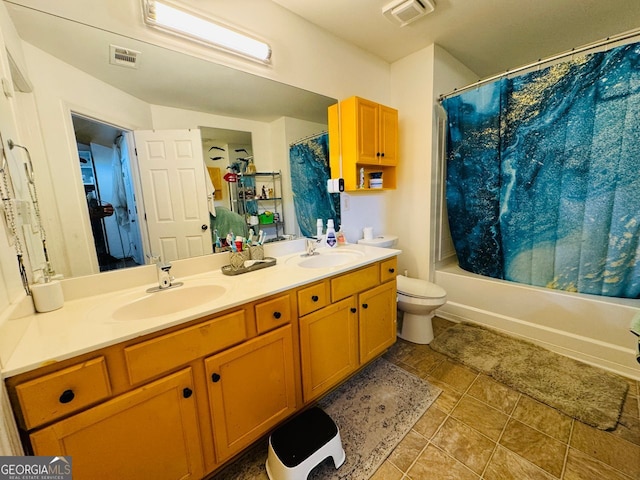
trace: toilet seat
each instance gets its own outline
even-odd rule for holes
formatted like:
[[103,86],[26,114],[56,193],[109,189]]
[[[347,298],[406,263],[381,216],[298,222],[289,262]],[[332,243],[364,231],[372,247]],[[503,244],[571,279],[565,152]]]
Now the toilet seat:
[[446,297],[446,291],[441,287],[433,283],[420,279],[407,277],[403,275],[399,275],[396,277],[397,281],[397,290],[399,294],[402,294],[408,297],[430,299],[442,298]]

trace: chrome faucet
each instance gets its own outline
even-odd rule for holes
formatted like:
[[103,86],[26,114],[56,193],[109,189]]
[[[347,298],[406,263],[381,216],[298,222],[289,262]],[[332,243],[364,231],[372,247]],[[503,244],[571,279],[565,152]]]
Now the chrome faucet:
[[171,263],[163,263],[160,256],[149,256],[150,260],[154,262],[157,266],[158,286],[154,287],[148,289],[147,292],[150,293],[156,292],[174,287],[180,286],[184,283],[180,282],[172,283],[175,279],[170,273],[171,267],[172,267]]
[[301,255],[301,256],[305,257],[317,255],[319,253],[317,252],[316,251],[317,245],[321,242],[322,238],[322,237],[318,238],[308,238],[306,239],[305,248],[305,253]]

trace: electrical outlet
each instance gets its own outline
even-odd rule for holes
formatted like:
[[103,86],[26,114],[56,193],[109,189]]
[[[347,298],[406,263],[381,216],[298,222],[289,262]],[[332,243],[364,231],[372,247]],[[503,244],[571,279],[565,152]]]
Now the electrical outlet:
[[346,212],[350,210],[350,195],[346,194],[347,193],[343,193],[339,196],[341,196],[341,211],[342,211]]

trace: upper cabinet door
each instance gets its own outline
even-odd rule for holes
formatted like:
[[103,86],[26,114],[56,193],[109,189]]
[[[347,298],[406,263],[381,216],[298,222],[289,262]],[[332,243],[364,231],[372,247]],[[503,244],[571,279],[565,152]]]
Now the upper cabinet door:
[[201,135],[198,129],[191,130],[135,131],[134,133],[148,229],[152,255],[160,255],[164,262],[212,253],[212,243],[209,229],[210,223],[205,184],[205,168],[202,153]]
[[357,141],[358,153],[357,162],[364,164],[378,164],[380,154],[379,145],[379,121],[378,104],[360,98],[357,104]]
[[398,110],[381,105],[379,105],[379,164],[393,166],[397,165],[398,159]]

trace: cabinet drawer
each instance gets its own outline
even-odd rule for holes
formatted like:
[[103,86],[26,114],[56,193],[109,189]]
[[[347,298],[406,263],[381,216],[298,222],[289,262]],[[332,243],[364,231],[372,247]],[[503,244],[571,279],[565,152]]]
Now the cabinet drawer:
[[104,357],[99,357],[64,369],[21,384],[16,386],[15,390],[21,407],[25,428],[31,429],[86,407],[110,396],[111,391],[106,364]]
[[396,278],[397,274],[397,256],[389,259],[385,260],[380,263],[380,279],[381,283],[383,283]]
[[273,329],[279,326],[289,323],[291,320],[290,296],[287,294],[268,301],[256,304],[255,309],[257,331],[260,334]]
[[298,313],[300,317],[324,307],[329,304],[329,297],[327,289],[327,282],[321,282],[299,290],[297,294],[298,304]]
[[194,326],[190,327],[134,345],[125,348],[124,351],[130,383],[133,385],[162,373],[183,365],[196,359],[221,350],[242,341],[247,337],[247,333],[244,309],[236,312],[221,316]]
[[356,271],[339,276],[335,278],[331,279],[331,298],[333,302],[337,301],[377,285],[379,282],[379,264],[377,263]]

